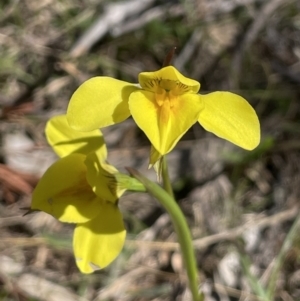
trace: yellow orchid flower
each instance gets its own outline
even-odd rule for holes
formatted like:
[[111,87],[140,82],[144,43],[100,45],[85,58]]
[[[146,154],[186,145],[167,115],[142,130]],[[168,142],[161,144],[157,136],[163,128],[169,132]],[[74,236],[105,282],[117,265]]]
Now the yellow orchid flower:
[[198,94],[200,83],[184,76],[171,65],[154,72],[144,72],[139,74],[139,85],[133,84],[107,77],[94,77],[83,83],[75,92],[70,101],[67,113],[67,118],[71,127],[80,131],[90,131],[123,121],[131,115],[139,127],[144,131],[154,148],[151,163],[155,163],[155,158],[159,158],[172,150],[178,141],[197,120],[206,130],[247,150],[253,150],[260,142],[260,125],[255,111],[243,97],[229,92],[215,92],[204,95]]
[[[121,193],[114,194],[111,190],[108,200],[105,197],[108,189],[106,188],[112,185],[112,180],[104,176],[95,178],[95,175],[100,173],[100,170],[94,170],[90,174],[87,167],[89,160],[95,160],[90,155],[86,156],[82,154],[74,153],[61,158],[48,169],[39,182],[33,193],[31,208],[33,210],[40,210],[50,214],[62,222],[73,223],[77,223],[73,237],[73,247],[77,265],[82,273],[92,273],[95,269],[103,268],[110,264],[120,253],[124,244],[126,233],[124,227],[121,213],[118,208],[117,204],[117,200]],[[91,182],[98,182],[98,187],[93,186]],[[100,186],[104,192],[99,190]]]
[[121,213],[118,207],[118,200],[127,188],[118,179],[127,175],[122,175],[112,166],[106,162],[106,148],[100,130],[89,133],[81,133],[73,130],[67,124],[65,115],[52,118],[46,125],[46,137],[56,152],[63,157],[57,161],[46,171],[33,192],[31,209],[43,211],[52,215],[60,221],[70,223],[76,223],[73,239],[73,247],[77,265],[82,273],[91,273],[97,269],[106,267],[116,258],[123,248],[126,234],[124,227]]

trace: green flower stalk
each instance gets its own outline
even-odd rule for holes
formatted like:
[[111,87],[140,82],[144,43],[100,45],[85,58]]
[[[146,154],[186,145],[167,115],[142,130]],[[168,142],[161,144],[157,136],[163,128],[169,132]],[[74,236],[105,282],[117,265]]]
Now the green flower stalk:
[[[165,209],[170,216],[176,232],[181,249],[183,259],[187,272],[189,283],[190,289],[193,297],[193,301],[203,301],[203,295],[199,291],[198,287],[199,283],[197,265],[194,251],[192,243],[192,239],[190,231],[185,218],[181,210],[175,201],[172,194],[168,191],[165,190],[157,184],[150,181],[137,171],[131,168],[127,168],[131,174],[143,184],[146,188],[149,193],[154,196]],[[166,180],[167,175],[163,176]],[[166,165],[166,162],[162,163]]]

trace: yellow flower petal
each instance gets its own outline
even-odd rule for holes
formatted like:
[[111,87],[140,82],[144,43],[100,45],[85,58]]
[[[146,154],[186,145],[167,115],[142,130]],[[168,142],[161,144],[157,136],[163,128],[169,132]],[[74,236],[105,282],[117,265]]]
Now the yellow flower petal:
[[204,104],[204,108],[200,113],[198,121],[206,130],[211,132],[218,136],[231,142],[245,149],[250,150],[254,149],[260,143],[260,127],[258,118],[254,110],[246,100],[240,96],[229,92],[214,92],[206,95],[201,95],[201,100]]
[[130,96],[129,105],[132,116],[137,124],[145,133],[157,151],[162,155],[164,155],[171,151],[178,141],[191,126],[197,121],[202,105],[197,94],[188,93],[178,96],[172,100],[172,104],[167,100],[164,101],[161,106],[158,105],[154,93],[147,91],[135,91]]
[[157,86],[161,86],[161,88],[168,90],[172,90],[174,87],[173,83],[179,84],[179,88],[183,88],[182,91],[184,93],[197,93],[200,88],[200,83],[194,80],[188,78],[182,75],[177,69],[172,66],[168,66],[154,72],[143,72],[139,74],[139,82],[142,88],[148,91],[155,92],[157,91]]
[[118,182],[115,176],[119,173],[117,169],[105,162],[105,158],[101,157],[101,153],[97,152],[98,153],[92,153],[88,155],[85,161],[87,168],[87,180],[90,185],[95,193],[100,197],[105,200],[115,203],[118,199],[126,190],[118,185]]
[[63,222],[78,223],[82,223],[88,221],[93,218],[99,213],[102,202],[94,193],[86,180],[86,167],[84,163],[86,156],[79,154],[72,154],[57,161],[48,169],[40,180],[33,193],[32,200],[31,209],[35,210],[36,209],[41,210],[52,215]]
[[99,129],[88,132],[80,132],[75,130],[70,127],[68,123],[65,115],[60,115],[52,118],[48,121],[45,130],[46,136],[49,143],[57,154],[58,156],[63,157],[72,153],[78,153],[87,154],[94,151],[98,150],[102,151],[105,157],[107,156],[107,152],[102,133]]
[[122,216],[117,206],[110,203],[106,203],[101,207],[101,211],[97,217],[86,223],[77,225],[74,233],[73,244],[76,261],[78,267],[82,273],[91,273],[98,269],[106,268],[120,253],[124,245],[126,234],[123,223]]
[[128,118],[130,114],[128,107],[128,100],[130,93],[140,88],[132,84],[122,81],[107,77],[94,77],[83,83],[74,93],[70,101],[67,112],[67,118],[70,125],[73,129],[81,131],[89,131],[93,130],[120,122]]

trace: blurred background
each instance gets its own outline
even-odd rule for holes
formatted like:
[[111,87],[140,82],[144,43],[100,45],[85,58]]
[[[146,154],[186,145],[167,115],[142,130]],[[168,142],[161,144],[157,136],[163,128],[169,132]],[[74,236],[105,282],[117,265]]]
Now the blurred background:
[[[300,239],[296,224],[299,213],[300,177],[300,2],[296,0],[190,0],[186,1],[132,0],[115,1],[87,0],[1,0],[0,5],[0,241],[0,300],[11,301],[63,301],[111,300],[134,301],[190,300],[186,288],[186,278],[174,232],[169,218],[154,199],[146,194],[128,193],[119,200],[128,233],[124,251],[109,268],[90,275],[80,275],[75,264],[72,251],[72,239],[73,225],[62,224],[46,214],[38,213],[22,216],[26,211],[21,208],[30,206],[32,192],[40,176],[57,158],[45,140],[44,133],[45,124],[50,117],[64,113],[73,92],[85,80],[91,77],[104,75],[136,83],[139,72],[156,70],[161,67],[166,55],[173,47],[177,48],[173,63],[182,74],[201,82],[201,93],[219,90],[229,90],[244,96],[255,109],[261,122],[262,140],[258,148],[251,152],[247,152],[206,132],[197,124],[188,132],[169,155],[170,172],[178,202],[187,217],[193,235],[202,287],[207,301],[254,300],[300,300]],[[147,169],[150,149],[148,140],[129,117],[126,122],[103,130],[109,149],[109,161],[122,170],[127,166],[134,167],[155,181],[155,172]]]

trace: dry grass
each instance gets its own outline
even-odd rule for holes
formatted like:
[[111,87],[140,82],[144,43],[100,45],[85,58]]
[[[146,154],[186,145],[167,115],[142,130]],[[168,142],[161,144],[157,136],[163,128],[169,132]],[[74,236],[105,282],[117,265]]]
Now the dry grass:
[[[35,300],[55,301],[66,300],[108,300],[139,301],[188,300],[185,277],[174,233],[169,219],[153,198],[145,194],[127,194],[120,202],[129,234],[127,243],[120,257],[107,269],[88,276],[81,275],[75,266],[71,245],[72,226],[62,224],[42,212],[23,217],[21,208],[30,206],[30,195],[40,176],[55,158],[43,135],[44,126],[49,117],[64,112],[72,93],[81,82],[94,75],[106,75],[136,83],[139,71],[160,69],[166,53],[176,45],[178,50],[174,63],[184,74],[201,81],[201,91],[228,90],[236,91],[248,99],[258,112],[262,128],[262,143],[254,152],[245,152],[205,132],[198,125],[189,131],[169,157],[171,175],[178,201],[186,215],[194,237],[200,276],[208,300],[300,300],[300,272],[299,268],[300,242],[297,232],[290,232],[294,221],[299,214],[300,182],[300,107],[299,103],[300,65],[300,8],[297,0],[196,1],[141,1],[132,3],[123,0],[121,10],[117,1],[90,1],[14,0],[0,3],[0,102],[1,114],[0,133],[1,145],[0,184],[0,301]],[[110,152],[110,161],[122,169],[124,165],[137,168],[154,180],[154,173],[147,170],[149,150],[149,142],[129,118],[123,125],[105,129],[104,133]],[[97,31],[88,31],[96,25]]]

